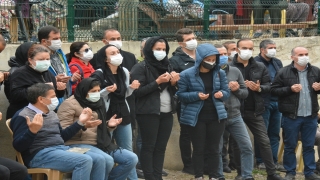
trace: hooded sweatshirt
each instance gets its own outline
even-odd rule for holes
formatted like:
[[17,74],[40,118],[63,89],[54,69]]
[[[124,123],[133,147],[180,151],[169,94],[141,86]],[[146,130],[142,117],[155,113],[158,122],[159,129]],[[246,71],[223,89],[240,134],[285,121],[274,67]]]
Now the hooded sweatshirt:
[[[181,101],[181,110],[180,123],[194,127],[197,123],[199,114],[204,105],[204,101],[200,99],[198,94],[201,92],[205,92],[205,86],[200,76],[200,66],[204,58],[212,55],[216,55],[216,66],[212,69],[213,81],[213,91],[206,93],[211,93],[211,97],[217,112],[218,120],[222,120],[227,118],[227,113],[223,101],[227,100],[230,94],[228,83],[225,72],[222,70],[220,70],[219,61],[219,53],[215,47],[210,44],[206,43],[198,46],[196,50],[196,59],[195,66],[188,69],[180,73],[180,79],[178,82],[179,89],[177,93],[178,96]],[[213,94],[219,91],[222,91],[223,97],[220,99],[214,98]]]
[[169,60],[172,67],[174,71],[178,73],[182,72],[182,71],[194,66],[195,62],[195,60],[183,51],[181,47],[179,47],[171,54],[173,55]]

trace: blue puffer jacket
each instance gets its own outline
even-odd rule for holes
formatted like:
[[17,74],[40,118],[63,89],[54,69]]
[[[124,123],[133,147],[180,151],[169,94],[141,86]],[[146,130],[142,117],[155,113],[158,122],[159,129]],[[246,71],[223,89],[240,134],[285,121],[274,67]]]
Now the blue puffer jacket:
[[225,72],[222,70],[220,68],[217,64],[219,64],[219,53],[213,45],[206,43],[198,46],[196,50],[196,59],[195,66],[188,69],[180,73],[180,79],[178,82],[178,86],[179,88],[177,94],[181,102],[181,112],[180,123],[194,127],[197,123],[199,113],[203,106],[204,101],[199,98],[198,94],[201,92],[205,92],[205,88],[202,80],[199,75],[199,71],[200,65],[204,58],[208,56],[216,55],[216,66],[214,67],[213,78],[214,79],[213,86],[213,93],[219,91],[223,92],[223,96],[221,99],[217,99],[212,96],[214,104],[216,108],[218,116],[219,121],[227,118],[227,113],[223,101],[227,100],[230,94],[228,83]]

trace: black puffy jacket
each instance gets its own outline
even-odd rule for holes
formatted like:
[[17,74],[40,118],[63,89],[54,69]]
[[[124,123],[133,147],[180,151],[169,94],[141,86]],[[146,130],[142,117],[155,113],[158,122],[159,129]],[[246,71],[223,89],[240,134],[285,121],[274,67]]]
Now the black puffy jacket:
[[[252,57],[249,59],[250,67],[250,75],[249,79],[243,79],[255,82],[259,80],[260,84],[261,92],[252,91],[254,96],[255,106],[255,115],[260,115],[264,113],[265,109],[264,99],[262,95],[270,92],[270,79],[268,71],[264,64],[260,62],[256,62]],[[242,63],[237,62],[238,54],[236,54],[233,60],[233,61],[230,62],[230,66],[233,66],[238,68],[241,72],[244,78],[245,73],[244,71],[244,67]],[[243,102],[241,108],[243,109]]]
[[[299,79],[298,70],[294,67],[293,62],[291,64],[279,70],[271,86],[271,94],[277,96],[278,96],[279,110],[284,116],[294,119],[297,117],[298,108],[299,104],[299,97],[300,93],[296,93],[291,90],[291,86],[295,84],[300,84]],[[320,91],[315,91],[312,87],[313,82],[320,82],[320,69],[308,63],[307,72],[307,77],[309,86],[310,95],[312,103],[312,116],[316,116],[319,110],[319,106],[317,96],[320,92]]]

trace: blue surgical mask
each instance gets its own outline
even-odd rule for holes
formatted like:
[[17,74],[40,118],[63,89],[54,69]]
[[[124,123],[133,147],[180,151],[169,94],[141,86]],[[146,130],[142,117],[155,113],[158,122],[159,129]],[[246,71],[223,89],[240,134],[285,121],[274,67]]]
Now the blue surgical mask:
[[154,50],[153,53],[155,57],[158,61],[162,61],[166,56],[166,52],[164,51],[162,51]]
[[222,66],[228,63],[228,56],[220,56],[219,61],[220,59],[219,65]]

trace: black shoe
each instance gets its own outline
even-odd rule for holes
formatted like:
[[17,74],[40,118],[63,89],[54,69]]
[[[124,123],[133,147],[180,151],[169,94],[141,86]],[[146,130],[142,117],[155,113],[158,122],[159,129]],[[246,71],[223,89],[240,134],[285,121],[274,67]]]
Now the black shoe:
[[143,179],[145,179],[144,175],[142,170],[138,169],[136,169],[136,171],[138,178]]
[[310,175],[305,177],[305,180],[320,180],[320,177],[317,175],[313,173],[313,174]]
[[267,176],[267,180],[284,180],[280,175],[275,173],[276,174],[269,175]]
[[232,164],[234,163],[229,163],[228,167],[232,170],[236,170],[236,165]]
[[238,174],[235,178],[234,180],[242,180],[242,178],[241,174]]
[[223,172],[227,173],[231,173],[231,169],[227,166],[224,166],[223,168]]
[[162,170],[162,176],[168,176],[168,173],[166,171]]
[[184,167],[182,171],[182,172],[187,174],[194,175],[194,171],[193,167]]

